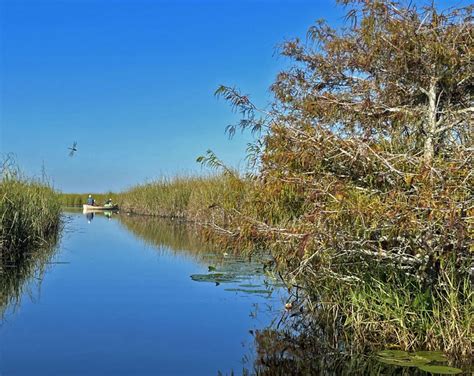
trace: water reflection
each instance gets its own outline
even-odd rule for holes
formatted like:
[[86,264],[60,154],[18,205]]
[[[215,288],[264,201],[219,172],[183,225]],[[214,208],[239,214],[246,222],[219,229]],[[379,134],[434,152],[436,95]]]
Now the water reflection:
[[57,250],[58,236],[54,236],[44,241],[42,245],[35,249],[24,250],[23,252],[4,252],[0,253],[0,314],[2,318],[7,308],[14,310],[20,305],[22,295],[27,293],[31,298],[35,295],[33,290],[39,289],[42,278]]
[[[334,347],[333,341],[327,337],[327,334],[303,324],[301,320],[297,319],[292,321],[290,325],[286,324],[284,329],[269,328],[255,332],[256,359],[252,368],[244,372],[248,374],[266,376],[301,375],[320,375],[324,376],[357,375],[377,376],[382,375],[425,375],[431,374],[415,366],[405,366],[395,365],[390,362],[384,362],[383,359],[374,354],[346,354],[343,349]],[[453,364],[448,369],[446,361],[436,361],[431,363],[434,367],[441,365],[436,374],[455,374],[472,375],[472,365],[460,364]],[[452,366],[459,367],[458,372],[454,372]],[[295,328],[297,325],[303,325],[304,327]]]
[[[254,343],[252,333],[269,325],[275,317],[279,317],[283,309],[279,288],[272,284],[271,276],[260,261],[221,252],[202,240],[192,227],[169,221],[112,214],[110,219],[103,213],[95,213],[92,221],[82,213],[69,214],[70,222],[57,253],[36,252],[29,262],[22,263],[22,274],[18,270],[2,280],[2,296],[15,296],[22,301],[21,310],[14,311],[0,324],[0,373],[20,375],[42,374],[125,375],[215,375],[221,369],[224,374],[239,373],[244,365],[251,366],[254,361]],[[36,281],[41,278],[41,295],[29,300],[28,280]],[[52,256],[69,265],[48,267]],[[228,281],[216,283],[217,274]],[[10,304],[11,299],[2,301],[3,308]]]
[[124,228],[135,235],[139,238],[157,249],[168,249],[178,253],[186,253],[196,255],[200,254],[203,255],[212,253],[216,251],[210,243],[205,242],[202,238],[198,236],[197,229],[182,222],[159,218],[142,216],[126,215],[117,215],[117,217],[120,223]]
[[85,215],[87,219],[88,223],[92,223],[91,222],[94,218],[94,212],[87,212]]
[[255,338],[257,353],[257,358],[251,373],[257,375],[273,376],[282,375],[322,375],[326,376],[353,375],[421,375],[422,373],[412,369],[404,369],[382,364],[372,357],[364,356],[354,356],[344,355],[330,348],[322,341],[318,341],[318,337],[302,335],[298,336],[285,331],[266,329],[256,333]]
[[0,309],[17,306],[19,301],[28,297],[30,287],[38,284],[48,270],[40,299],[30,304],[22,304],[22,313],[13,315],[1,325],[2,353],[0,360],[0,374],[76,374],[99,375],[114,374],[215,375],[219,369],[225,374],[288,375],[425,375],[420,369],[399,367],[381,363],[374,356],[350,356],[330,331],[301,319],[303,315],[297,306],[284,310],[287,292],[273,271],[271,258],[263,253],[251,258],[223,252],[203,240],[195,228],[176,222],[154,218],[109,214],[103,212],[90,217],[79,213],[72,216],[70,228],[75,230],[65,236],[60,247],[61,259],[71,262],[66,268],[48,267],[56,253],[55,242],[14,262],[3,258],[0,291]]
[[204,273],[189,275],[194,282],[209,283],[217,286],[224,285],[224,290],[239,295],[250,295],[254,294],[269,298],[277,299],[281,303],[285,294],[281,287],[285,286],[271,267],[273,261],[268,253],[261,252],[246,256],[236,253],[224,252],[209,242],[205,241],[198,233],[198,229],[191,225],[187,225],[182,222],[150,217],[130,216],[118,216],[120,222],[131,232],[135,234],[158,250],[162,249],[171,250],[179,254],[186,254],[193,258],[200,263],[206,265],[208,270]]
[[91,210],[87,209],[89,210],[83,210],[83,214],[84,214],[89,224],[90,224],[96,215],[101,215],[105,217],[111,221],[112,217],[119,214],[119,212],[115,210]]

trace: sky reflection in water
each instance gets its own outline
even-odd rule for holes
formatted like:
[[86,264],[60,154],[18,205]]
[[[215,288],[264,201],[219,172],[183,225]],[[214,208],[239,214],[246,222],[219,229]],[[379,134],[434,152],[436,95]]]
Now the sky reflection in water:
[[[224,372],[242,371],[242,360],[247,359],[247,367],[252,363],[253,338],[249,331],[265,327],[281,313],[283,289],[277,289],[272,293],[252,293],[244,291],[246,286],[255,286],[258,290],[271,288],[271,280],[263,275],[253,276],[246,272],[235,282],[217,284],[196,282],[189,276],[209,274],[209,266],[221,268],[228,263],[222,255],[216,256],[207,246],[191,236],[182,226],[157,221],[132,218],[125,218],[121,221],[98,214],[91,219],[77,213],[69,215],[71,219],[54,260],[65,263],[51,264],[41,283],[30,283],[30,293],[24,291],[19,307],[8,310],[0,328],[0,375],[28,375],[33,374],[64,375],[215,375],[219,369]],[[261,284],[265,280],[270,281],[270,287]]]

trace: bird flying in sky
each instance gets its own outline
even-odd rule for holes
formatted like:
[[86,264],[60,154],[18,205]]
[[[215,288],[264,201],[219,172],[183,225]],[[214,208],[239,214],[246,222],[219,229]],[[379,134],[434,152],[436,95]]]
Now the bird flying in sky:
[[77,152],[77,142],[75,141],[72,146],[72,147],[67,148],[70,150],[69,155],[71,157],[73,157],[75,152]]

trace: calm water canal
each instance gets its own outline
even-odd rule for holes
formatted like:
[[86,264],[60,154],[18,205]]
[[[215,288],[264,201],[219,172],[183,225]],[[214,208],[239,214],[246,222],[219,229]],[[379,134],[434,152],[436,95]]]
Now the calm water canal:
[[[430,375],[423,368],[445,364],[444,359],[414,364],[400,359],[397,352],[385,359],[370,354],[354,357],[334,350],[338,345],[332,342],[332,333],[317,329],[310,332],[294,310],[285,313],[286,290],[268,267],[268,259],[265,255],[255,256],[252,260],[213,249],[211,245],[203,242],[187,227],[178,223],[150,218],[97,214],[93,217],[71,212],[65,213],[67,225],[58,246],[36,251],[13,267],[4,264],[0,282],[0,376],[27,375],[165,375],[230,375],[255,374],[268,376],[289,375],[321,375],[328,376],[351,375]],[[459,374],[472,374],[472,367],[463,366]],[[284,337],[281,328],[297,329]],[[292,335],[296,333],[301,334],[297,340]],[[283,317],[286,324],[278,326]]]
[[220,371],[224,374],[241,373],[243,367],[251,367],[254,355],[252,331],[265,327],[280,316],[284,306],[284,290],[263,270],[261,262],[247,262],[234,256],[212,251],[209,245],[202,244],[181,225],[151,219],[97,215],[91,220],[81,213],[65,213],[69,219],[61,241],[54,254],[47,264],[45,272],[19,282],[16,300],[11,301],[4,313],[0,329],[0,375],[215,375]]

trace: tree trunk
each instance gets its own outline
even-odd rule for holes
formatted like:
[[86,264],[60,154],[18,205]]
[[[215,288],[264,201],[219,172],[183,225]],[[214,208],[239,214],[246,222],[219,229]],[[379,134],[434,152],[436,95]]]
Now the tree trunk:
[[434,138],[436,130],[437,115],[436,92],[436,82],[437,81],[433,80],[430,85],[429,91],[427,92],[428,100],[427,116],[426,117],[425,131],[424,152],[424,163],[426,167],[431,167],[434,156]]
[[432,135],[428,135],[425,140],[424,145],[424,165],[427,167],[431,167],[432,162],[434,155],[434,148],[433,137]]

